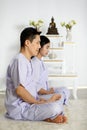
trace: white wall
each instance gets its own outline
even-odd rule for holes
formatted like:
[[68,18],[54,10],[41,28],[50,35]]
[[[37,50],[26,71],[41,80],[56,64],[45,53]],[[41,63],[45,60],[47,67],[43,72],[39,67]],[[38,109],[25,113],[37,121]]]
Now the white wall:
[[[53,16],[55,20],[57,27],[61,36],[62,34],[65,38],[66,33],[65,29],[60,26],[60,22],[63,21],[67,21],[67,22],[72,19],[76,20],[77,23],[78,24],[73,27],[73,41],[76,42],[77,46],[78,46],[77,55],[77,70],[79,77],[79,85],[86,86],[87,86],[87,79],[86,81],[87,73],[87,57],[86,59],[87,52],[86,50],[87,46],[87,41],[86,37],[87,31],[86,27],[87,19],[87,14],[86,16],[87,8],[87,1],[85,0],[40,0],[0,0],[0,76],[1,78],[5,77],[7,66],[14,55],[19,52],[20,43],[19,39],[20,33],[23,28],[27,26],[29,26],[29,20],[36,20],[41,19],[44,21],[44,25],[42,28],[43,33],[44,35],[47,31],[48,26],[51,18]],[[1,89],[1,84],[0,87]]]

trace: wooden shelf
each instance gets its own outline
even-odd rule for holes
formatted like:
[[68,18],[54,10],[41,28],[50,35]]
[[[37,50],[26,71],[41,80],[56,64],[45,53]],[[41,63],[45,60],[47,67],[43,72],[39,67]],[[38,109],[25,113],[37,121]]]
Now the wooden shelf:
[[64,36],[56,35],[49,35],[49,34],[45,36],[50,37],[55,37],[53,38],[58,37],[62,37]]
[[75,42],[64,42],[64,44],[75,44]]
[[62,47],[58,47],[60,48],[49,48],[52,50],[64,50],[64,48]]
[[51,74],[53,75],[49,75],[49,77],[55,77],[53,78],[58,77],[69,77],[74,78],[72,77],[77,77],[77,74]]
[[52,59],[48,59],[46,60],[42,60],[45,62],[63,62],[63,60],[56,60]]

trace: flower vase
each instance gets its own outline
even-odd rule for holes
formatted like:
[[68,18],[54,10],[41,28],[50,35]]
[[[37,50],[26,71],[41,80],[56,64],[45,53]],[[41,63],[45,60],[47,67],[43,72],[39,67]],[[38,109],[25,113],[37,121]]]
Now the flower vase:
[[36,27],[36,29],[38,32],[42,32],[40,30],[40,27]]
[[67,34],[66,35],[66,40],[67,42],[71,42],[72,40],[72,30],[70,29],[66,29]]

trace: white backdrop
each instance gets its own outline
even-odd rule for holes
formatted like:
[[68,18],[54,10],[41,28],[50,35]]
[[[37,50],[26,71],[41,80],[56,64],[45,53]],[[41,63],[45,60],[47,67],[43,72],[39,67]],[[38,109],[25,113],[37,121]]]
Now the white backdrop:
[[[87,1],[85,0],[40,0],[0,0],[0,83],[5,80],[6,70],[8,65],[10,61],[15,54],[19,52],[20,43],[19,39],[21,30],[25,27],[29,26],[29,21],[32,20],[36,20],[41,19],[44,21],[44,25],[42,28],[42,33],[45,34],[46,34],[48,26],[49,26],[50,20],[52,16],[54,17],[59,33],[65,37],[66,33],[65,29],[60,26],[60,22],[64,21],[68,22],[69,20],[73,19],[78,23],[72,28],[73,41],[76,42],[77,46],[78,46],[77,53],[77,70],[79,77],[79,85],[82,86],[87,86],[87,78],[86,80],[87,74],[87,57],[86,59],[87,53],[87,38],[86,40],[87,28],[86,30],[87,16],[86,14],[87,10]],[[0,85],[0,89],[6,88],[5,87],[5,85]]]

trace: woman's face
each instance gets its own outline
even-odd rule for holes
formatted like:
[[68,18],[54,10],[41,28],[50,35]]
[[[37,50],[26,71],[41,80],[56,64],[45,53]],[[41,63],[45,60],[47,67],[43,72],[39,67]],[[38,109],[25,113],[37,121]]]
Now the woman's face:
[[40,47],[40,52],[41,56],[45,56],[49,54],[48,53],[50,48],[50,43],[45,44],[41,49]]

